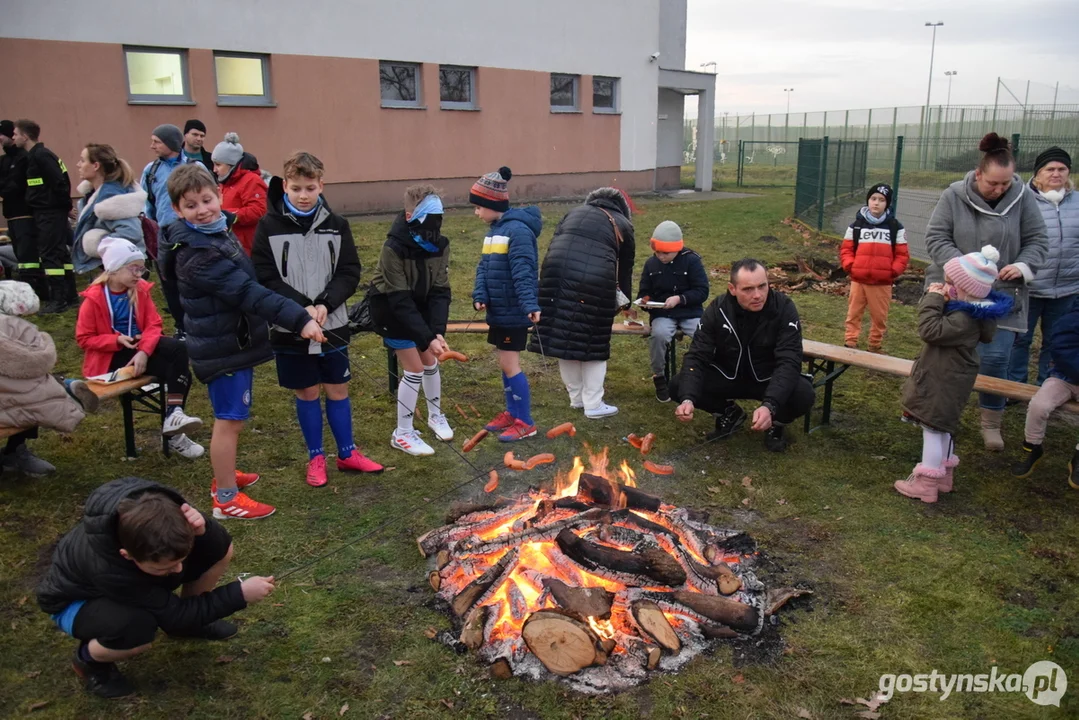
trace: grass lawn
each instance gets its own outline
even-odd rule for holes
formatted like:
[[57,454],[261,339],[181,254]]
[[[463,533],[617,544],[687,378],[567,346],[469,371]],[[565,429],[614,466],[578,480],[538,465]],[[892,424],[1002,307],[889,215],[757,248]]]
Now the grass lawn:
[[[663,479],[640,472],[640,486],[680,505],[710,510],[715,524],[746,529],[762,544],[764,582],[810,586],[816,594],[779,613],[778,642],[725,642],[677,675],[659,675],[631,692],[598,698],[573,694],[558,684],[491,680],[483,666],[425,638],[425,628],[450,626],[435,608],[414,538],[439,523],[450,500],[481,496],[482,479],[445,499],[427,503],[477,472],[445,447],[426,460],[408,457],[388,447],[396,406],[386,392],[385,355],[375,337],[363,336],[351,348],[356,438],[373,457],[397,468],[374,478],[331,476],[331,485],[316,491],[302,482],[306,459],[289,392],[278,387],[272,363],[257,369],[253,419],[240,444],[240,466],[264,474],[251,495],[279,507],[266,522],[227,524],[237,546],[233,571],[279,575],[409,510],[407,517],[281,583],[270,599],[239,614],[240,634],[222,645],[163,638],[150,653],[125,667],[142,692],[135,699],[109,703],[84,695],[68,663],[73,646],[36,607],[33,592],[55,540],[80,517],[82,501],[97,484],[122,475],[142,475],[177,487],[198,507],[207,508],[210,462],[162,458],[151,420],[138,419],[141,456],[125,462],[119,406],[110,403],[67,438],[46,430],[31,446],[60,469],[49,479],[0,477],[0,620],[5,646],[0,662],[0,715],[63,718],[272,718],[331,717],[394,718],[794,718],[803,707],[814,718],[853,718],[863,708],[840,704],[841,698],[868,697],[884,673],[1014,673],[1051,658],[1072,676],[1062,708],[1036,706],[1020,693],[898,694],[879,710],[884,718],[1059,718],[1079,716],[1078,493],[1066,488],[1066,464],[1077,436],[1074,427],[1053,424],[1038,474],[1027,482],[1011,480],[1006,467],[1022,439],[1022,408],[1007,411],[1007,453],[993,456],[980,449],[973,400],[963,420],[955,492],[931,507],[899,496],[891,487],[920,457],[920,433],[898,421],[899,380],[851,369],[839,382],[832,427],[804,436],[784,455],[765,453],[761,437],[747,432],[676,462],[677,474]],[[579,437],[531,440],[518,454],[551,451],[565,467],[585,440],[639,466],[640,456],[620,439],[630,432],[657,433],[657,462],[701,441],[711,424],[706,417],[684,427],[652,395],[645,340],[617,337],[608,374],[607,399],[622,409],[616,417],[591,422],[570,410],[555,364],[526,353],[538,421],[544,428],[573,418]],[[748,255],[771,262],[813,252],[834,258],[835,249],[805,240],[780,223],[793,206],[789,191],[773,191],[758,198],[701,202],[648,202],[636,220],[639,269],[649,253],[644,241],[659,220],[674,219],[710,266]],[[444,398],[493,416],[503,399],[496,358],[480,336],[452,336],[454,346],[475,358],[471,364],[444,367]],[[472,318],[469,291],[485,228],[470,213],[454,211],[444,226],[453,244],[454,318]],[[808,339],[840,342],[846,299],[818,294],[796,295]],[[58,318],[35,318],[59,343],[58,371],[77,375],[81,358],[73,341],[74,311]],[[910,358],[917,351],[913,308],[894,305],[887,351]],[[355,222],[361,261],[372,267],[388,222]],[[499,463],[504,449],[490,439],[466,457],[482,471]],[[551,477],[552,465],[527,473],[502,473],[507,492]],[[567,206],[544,206],[543,249]],[[210,419],[205,389],[196,384],[188,412]],[[450,412],[460,443],[481,425]],[[725,290],[723,278],[713,278],[713,293]],[[738,480],[751,476],[752,491]]]

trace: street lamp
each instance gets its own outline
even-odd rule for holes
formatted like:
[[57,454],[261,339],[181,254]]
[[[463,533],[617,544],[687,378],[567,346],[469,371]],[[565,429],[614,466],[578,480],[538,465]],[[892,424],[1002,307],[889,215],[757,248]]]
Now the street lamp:
[[958,74],[958,72],[953,70],[954,71],[945,71],[944,75],[948,77],[948,86],[946,106],[950,106],[950,95],[952,80],[954,76]]
[[705,68],[712,65],[712,73],[714,74],[716,73],[717,63],[714,61],[708,61],[710,62],[701,63],[700,66],[701,68]]
[[930,103],[933,65],[935,52],[935,40],[936,28],[945,24],[942,22],[938,22],[934,23],[926,21],[925,26],[933,28],[931,51],[931,59],[929,73],[929,81],[927,91],[927,99],[926,103],[927,113]]
[[784,88],[784,92],[786,93],[787,103],[787,113],[789,116],[790,108],[790,95],[794,90],[794,88]]

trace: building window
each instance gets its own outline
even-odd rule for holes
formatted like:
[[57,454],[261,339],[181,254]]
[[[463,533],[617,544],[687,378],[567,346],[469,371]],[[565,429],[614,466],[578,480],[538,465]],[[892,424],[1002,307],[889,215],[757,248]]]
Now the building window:
[[379,61],[380,79],[381,103],[382,107],[420,107],[421,90],[420,73],[420,68],[418,64],[387,61]]
[[593,113],[618,113],[618,92],[619,78],[594,76],[592,84],[593,96]]
[[273,104],[270,87],[269,57],[265,55],[215,52],[214,56],[218,101],[218,105],[259,105],[268,106]]
[[440,66],[439,71],[440,95],[440,106],[444,109],[476,109],[475,80],[475,68],[454,66]]
[[552,112],[575,112],[579,110],[579,75],[551,74],[550,83],[550,104]]
[[160,103],[182,103],[187,104],[191,102],[186,51],[178,49],[124,47],[129,102]]

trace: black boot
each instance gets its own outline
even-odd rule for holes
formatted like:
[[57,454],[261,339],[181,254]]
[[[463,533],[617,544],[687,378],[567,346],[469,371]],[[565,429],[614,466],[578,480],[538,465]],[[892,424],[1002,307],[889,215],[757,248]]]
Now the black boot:
[[772,452],[783,452],[787,449],[789,442],[785,434],[784,426],[779,424],[774,423],[765,435],[764,442],[766,449]]
[[745,422],[747,417],[745,412],[740,406],[733,402],[729,402],[726,408],[715,414],[715,430],[706,436],[707,440],[723,439],[732,435],[738,431]]
[[56,314],[64,312],[70,306],[66,300],[67,287],[65,275],[53,275],[46,277],[49,299],[48,301],[43,303],[39,312],[41,315],[50,314]]
[[669,388],[665,377],[661,375],[657,375],[652,377],[655,387],[655,392],[657,400],[665,403],[670,401],[671,399]]
[[120,672],[115,663],[105,663],[92,660],[88,661],[82,660],[77,650],[72,663],[74,671],[83,679],[87,692],[105,699],[115,699],[125,697],[135,693],[135,688]]
[[66,269],[64,278],[65,280],[65,292],[64,297],[66,302],[70,305],[78,305],[79,299],[75,273],[73,269]]
[[19,281],[27,283],[38,297],[40,304],[46,303],[49,299],[48,287],[40,270],[20,270],[16,272],[15,279]]
[[1069,463],[1068,469],[1069,477],[1068,481],[1071,488],[1079,491],[1079,447],[1077,447]]
[[1041,444],[1032,444],[1024,441],[1021,451],[1021,457],[1018,462],[1013,464],[1011,470],[1012,475],[1019,479],[1025,479],[1030,477],[1043,455],[1043,449]]

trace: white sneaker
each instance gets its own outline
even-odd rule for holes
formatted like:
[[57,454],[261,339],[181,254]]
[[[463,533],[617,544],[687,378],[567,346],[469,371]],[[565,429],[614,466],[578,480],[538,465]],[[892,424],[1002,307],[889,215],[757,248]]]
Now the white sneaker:
[[585,409],[585,417],[592,419],[597,419],[612,416],[618,413],[618,408],[604,403],[602,403],[594,409]]
[[171,437],[188,433],[192,433],[200,429],[204,422],[199,418],[186,415],[182,409],[176,409],[167,415],[162,426],[162,436]]
[[195,459],[201,457],[205,452],[204,447],[188,438],[185,434],[179,434],[169,438],[168,442],[170,450],[178,454],[187,459]]
[[454,437],[454,431],[450,426],[444,414],[439,414],[431,413],[428,419],[428,425],[435,433],[439,440],[444,441],[451,441]]
[[434,450],[420,437],[420,433],[417,430],[403,431],[397,428],[391,436],[391,446],[413,456],[425,456],[434,454]]

